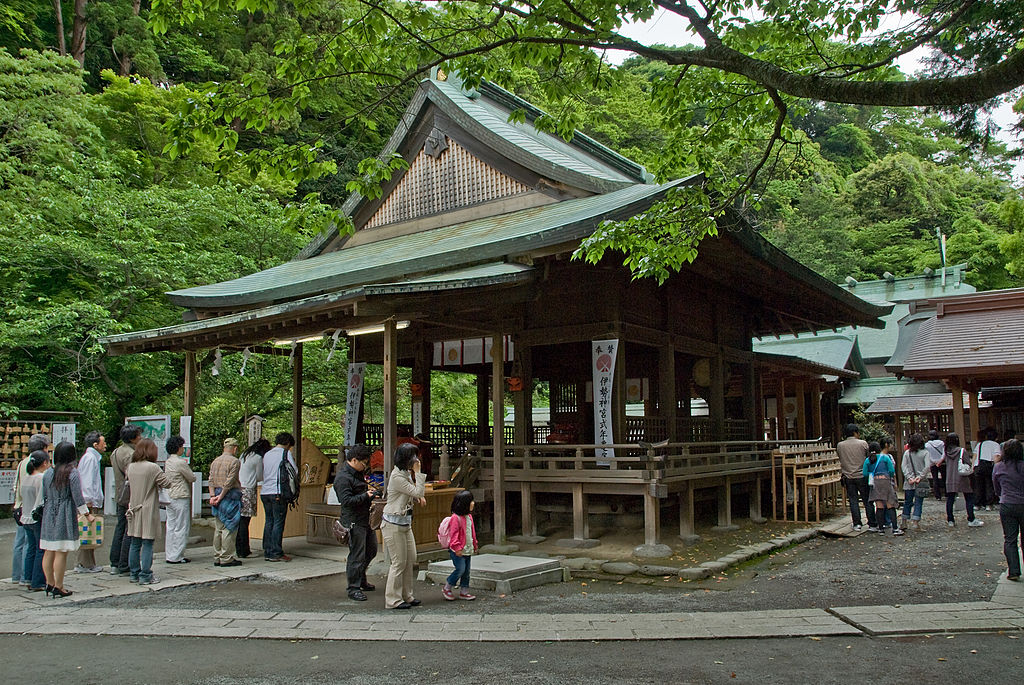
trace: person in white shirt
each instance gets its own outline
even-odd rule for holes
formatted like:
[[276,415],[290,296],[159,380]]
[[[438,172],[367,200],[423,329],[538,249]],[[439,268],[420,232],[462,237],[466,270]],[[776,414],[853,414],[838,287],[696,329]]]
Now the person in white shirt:
[[975,473],[976,487],[976,506],[991,511],[997,502],[995,495],[992,476],[994,465],[1001,457],[1001,447],[996,441],[997,433],[993,427],[989,427],[984,432],[983,438],[978,447],[978,461]]
[[190,530],[191,516],[192,488],[196,478],[184,456],[185,442],[181,436],[173,435],[165,442],[165,450],[168,456],[164,466],[164,471],[171,484],[167,490],[169,501],[166,508],[165,563],[172,564],[190,563],[190,559],[184,555]]
[[945,453],[945,444],[936,430],[930,430],[928,434],[928,441],[924,444],[928,454],[929,465],[931,476],[931,480],[932,492],[936,499],[940,500],[944,499],[945,491],[945,470],[939,467],[939,463],[943,461]]
[[276,446],[268,451],[263,458],[263,476],[260,497],[265,513],[265,524],[263,536],[263,550],[266,561],[290,561],[291,557],[283,552],[283,534],[288,505],[281,497],[279,481],[279,470],[283,459],[287,459],[297,474],[297,468],[291,449],[295,443],[294,437],[285,431],[277,435],[275,439]]
[[248,558],[251,554],[249,527],[251,520],[257,513],[258,494],[257,487],[263,476],[263,457],[271,448],[269,441],[261,437],[243,452],[239,458],[241,463],[239,474],[240,485],[242,492],[240,521],[235,541],[236,556],[240,558]]
[[[99,518],[103,516],[103,491],[101,473],[101,465],[102,453],[107,447],[105,437],[98,431],[91,431],[85,437],[86,451],[80,458],[77,466],[82,484],[82,492],[85,502],[93,516]],[[78,563],[74,570],[79,573],[97,573],[102,571],[103,567],[96,564],[95,555],[97,547],[81,548],[78,553]]]

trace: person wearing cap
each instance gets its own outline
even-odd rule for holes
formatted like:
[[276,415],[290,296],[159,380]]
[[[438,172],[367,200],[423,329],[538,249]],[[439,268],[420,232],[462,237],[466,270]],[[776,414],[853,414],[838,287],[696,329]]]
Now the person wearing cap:
[[[27,445],[27,456],[22,460],[17,467],[13,489],[15,496],[14,509],[21,508],[25,505],[22,501],[20,484],[29,476],[27,469],[31,454],[39,449],[52,454],[53,447],[48,436],[40,433],[31,436]],[[25,578],[23,574],[25,555],[29,541],[27,533],[22,526],[17,526],[12,553],[12,568],[11,583],[28,586],[32,578]]]
[[239,480],[240,462],[236,456],[238,449],[238,442],[233,436],[224,440],[222,454],[211,463],[209,478],[210,503],[214,511],[214,529],[213,544],[215,556],[215,566],[239,566],[243,563],[234,556],[236,538],[240,514],[241,489]]

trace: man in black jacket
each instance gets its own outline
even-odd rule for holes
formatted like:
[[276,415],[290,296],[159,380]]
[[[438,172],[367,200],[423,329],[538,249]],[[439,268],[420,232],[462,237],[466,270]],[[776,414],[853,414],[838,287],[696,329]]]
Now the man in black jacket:
[[369,486],[365,478],[365,472],[369,465],[371,452],[365,445],[356,445],[348,448],[347,459],[339,468],[333,486],[341,507],[341,522],[350,528],[349,549],[347,564],[348,597],[356,601],[367,601],[364,591],[371,591],[376,588],[366,580],[366,569],[377,553],[376,533],[369,527],[369,515],[371,502],[380,496],[380,492]]

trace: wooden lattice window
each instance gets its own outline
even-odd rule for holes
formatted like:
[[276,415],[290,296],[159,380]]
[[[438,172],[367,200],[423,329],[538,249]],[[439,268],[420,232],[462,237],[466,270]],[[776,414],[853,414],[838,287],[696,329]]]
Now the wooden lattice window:
[[364,226],[368,228],[405,221],[419,217],[446,212],[454,209],[528,192],[530,188],[482,161],[452,139],[444,139],[447,144],[422,150],[413,161],[400,181]]

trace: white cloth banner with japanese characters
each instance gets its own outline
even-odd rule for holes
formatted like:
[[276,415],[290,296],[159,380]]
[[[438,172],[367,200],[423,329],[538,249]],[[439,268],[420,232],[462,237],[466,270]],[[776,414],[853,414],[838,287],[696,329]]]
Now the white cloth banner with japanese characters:
[[344,445],[349,446],[354,445],[358,426],[357,426],[363,391],[366,362],[350,363],[348,367],[347,400],[344,421]]
[[[592,361],[594,412],[594,441],[596,445],[614,444],[612,391],[618,343],[618,339],[592,341]],[[614,450],[610,448],[595,448],[595,454],[599,465],[608,465],[608,461],[600,461],[614,458]]]

